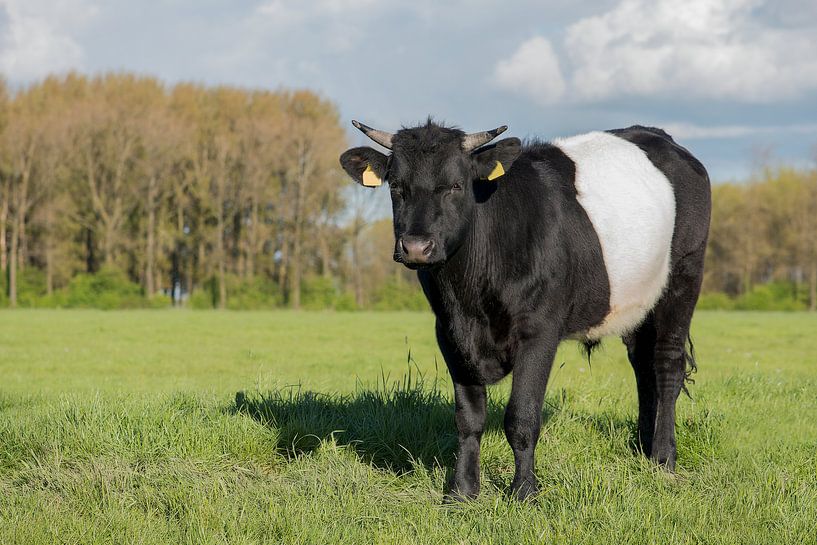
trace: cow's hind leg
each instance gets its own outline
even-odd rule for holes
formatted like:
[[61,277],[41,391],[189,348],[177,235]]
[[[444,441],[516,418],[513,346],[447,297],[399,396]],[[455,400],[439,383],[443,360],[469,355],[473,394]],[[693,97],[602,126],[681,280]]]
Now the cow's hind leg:
[[655,361],[656,330],[652,315],[650,315],[646,321],[635,331],[624,338],[629,360],[635,373],[639,407],[638,426],[638,446],[645,456],[649,457],[651,453],[656,420],[657,400]]
[[697,251],[686,255],[675,264],[666,290],[654,311],[655,331],[656,335],[654,360],[657,400],[655,426],[650,458],[671,470],[675,467],[676,457],[675,420],[675,404],[685,381],[687,360],[686,344],[689,334],[691,320],[701,285],[704,253],[704,246]]

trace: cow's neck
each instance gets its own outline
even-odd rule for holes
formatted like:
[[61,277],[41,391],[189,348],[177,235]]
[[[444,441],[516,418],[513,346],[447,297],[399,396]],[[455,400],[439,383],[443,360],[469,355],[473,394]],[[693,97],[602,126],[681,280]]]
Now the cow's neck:
[[497,192],[495,201],[486,203],[476,209],[467,239],[443,267],[433,272],[432,276],[448,306],[455,305],[465,311],[470,304],[481,305],[487,299],[491,299],[503,291],[504,284],[511,278],[523,272],[529,261],[524,249],[508,250],[512,246],[527,248],[529,243],[512,244],[527,239],[528,227],[525,216],[509,214],[503,211],[512,208],[513,195],[506,191],[504,195]]

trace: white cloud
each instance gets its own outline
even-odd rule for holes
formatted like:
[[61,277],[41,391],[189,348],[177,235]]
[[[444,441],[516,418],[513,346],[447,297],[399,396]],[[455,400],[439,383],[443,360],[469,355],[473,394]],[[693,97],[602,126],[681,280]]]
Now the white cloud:
[[377,0],[317,0],[306,2],[299,0],[268,0],[256,8],[255,13],[267,17],[272,21],[282,25],[287,25],[300,22],[315,17],[331,17],[340,14],[353,14],[360,10],[368,9],[378,4]]
[[526,96],[541,104],[549,104],[555,102],[563,95],[565,88],[565,82],[561,72],[558,58],[549,41],[538,36],[524,42],[509,59],[498,61],[494,70],[494,80],[497,86],[514,93]]
[[582,18],[567,28],[561,49],[566,55],[562,62],[566,83],[561,80],[560,64],[549,42],[543,36],[529,39],[509,58],[498,62],[494,72],[501,87],[530,97],[545,105],[561,97],[574,102],[595,102],[618,97],[640,97],[735,100],[747,103],[763,103],[800,98],[817,90],[817,18],[804,16],[797,24],[782,24],[772,0],[621,0],[611,9],[601,14]]
[[299,0],[267,0],[254,10],[249,26],[264,34],[273,29],[277,32],[290,32],[298,34],[306,23],[318,23],[317,28],[313,28],[312,32],[316,39],[329,46],[335,51],[349,51],[364,38],[360,32],[356,32],[357,24],[384,9],[383,3],[376,0],[317,0],[306,2]]
[[623,0],[612,10],[599,16],[585,18],[570,26],[565,41],[566,50],[573,64],[572,87],[579,100],[595,100],[624,95],[732,99],[748,102],[768,102],[799,97],[817,88],[817,27],[771,27],[754,14],[764,4],[764,0],[691,0],[684,2],[669,0]]
[[657,124],[665,130],[675,138],[681,140],[722,139],[729,139],[764,134],[784,133],[795,134],[812,134],[817,133],[817,124],[800,124],[761,126],[737,125],[704,126],[682,122],[670,122],[670,123]]
[[83,25],[97,13],[96,7],[84,0],[60,0],[53,2],[38,0],[0,0],[0,72],[14,81],[26,81],[53,73],[81,67],[83,58],[83,49],[70,33]]

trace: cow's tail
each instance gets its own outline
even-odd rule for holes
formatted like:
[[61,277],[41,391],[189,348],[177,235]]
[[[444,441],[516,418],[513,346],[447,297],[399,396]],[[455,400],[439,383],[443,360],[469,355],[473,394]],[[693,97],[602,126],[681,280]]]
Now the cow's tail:
[[582,351],[587,359],[588,367],[591,363],[591,357],[593,353],[600,345],[601,341],[597,339],[591,340],[587,339],[581,342]]
[[684,380],[682,387],[685,394],[691,399],[692,398],[687,388],[687,384],[694,384],[695,380],[691,376],[697,372],[697,363],[695,355],[694,345],[690,335],[688,333],[686,346],[684,348],[684,357],[685,363]]

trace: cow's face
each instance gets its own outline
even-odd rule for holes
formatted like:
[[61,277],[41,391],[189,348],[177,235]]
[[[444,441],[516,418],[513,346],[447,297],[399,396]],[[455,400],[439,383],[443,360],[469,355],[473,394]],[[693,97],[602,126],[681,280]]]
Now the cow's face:
[[487,197],[496,184],[501,182],[501,173],[508,169],[520,151],[520,141],[515,138],[501,140],[496,145],[474,150],[469,149],[468,135],[460,131],[429,123],[423,126],[401,130],[386,141],[393,152],[390,157],[368,147],[350,149],[341,156],[341,164],[353,179],[366,186],[379,185],[379,181],[385,179],[389,185],[392,203],[395,238],[394,259],[410,268],[431,267],[442,264],[456,252],[466,240],[477,203]]

